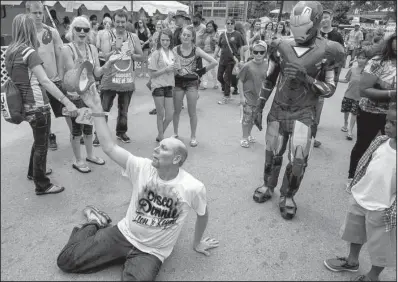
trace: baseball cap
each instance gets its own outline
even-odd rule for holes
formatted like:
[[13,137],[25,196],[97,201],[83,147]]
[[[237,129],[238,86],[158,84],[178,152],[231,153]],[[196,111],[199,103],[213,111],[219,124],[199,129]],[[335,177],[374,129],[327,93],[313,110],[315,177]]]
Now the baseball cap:
[[266,50],[267,50],[267,46],[266,42],[265,42],[261,40],[257,40],[259,41],[255,41],[253,44],[252,48],[254,49],[256,47],[260,47],[260,46],[264,48]]
[[329,9],[325,9],[324,11],[323,9],[323,13],[327,13],[331,15],[332,16],[333,15],[333,11]]

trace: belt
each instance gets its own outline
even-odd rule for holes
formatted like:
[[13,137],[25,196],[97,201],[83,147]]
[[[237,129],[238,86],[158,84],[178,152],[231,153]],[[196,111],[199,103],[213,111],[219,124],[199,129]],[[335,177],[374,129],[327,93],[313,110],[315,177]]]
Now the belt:
[[25,112],[26,115],[30,115],[34,114],[38,112],[46,112],[50,111],[50,107],[49,105],[45,105],[47,106],[38,107],[32,110],[28,111]]

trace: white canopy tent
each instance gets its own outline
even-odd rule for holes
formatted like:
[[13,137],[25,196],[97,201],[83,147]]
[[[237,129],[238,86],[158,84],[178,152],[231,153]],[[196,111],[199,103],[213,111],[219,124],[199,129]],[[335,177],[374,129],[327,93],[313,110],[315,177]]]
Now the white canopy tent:
[[152,15],[156,13],[156,10],[163,14],[167,14],[170,12],[174,12],[174,14],[177,10],[181,10],[187,12],[189,15],[189,6],[180,3],[176,1],[133,1],[133,11],[138,11],[142,8],[143,9],[147,12],[149,16],[154,16]]
[[54,6],[57,2],[59,2],[62,7],[66,9],[68,2],[73,2],[73,9],[77,9],[82,5],[84,5],[87,9],[88,10],[97,11],[101,11],[106,5],[110,11],[115,11],[119,9],[125,8],[129,11],[131,11],[131,1],[48,1],[44,1],[44,5],[50,6]]

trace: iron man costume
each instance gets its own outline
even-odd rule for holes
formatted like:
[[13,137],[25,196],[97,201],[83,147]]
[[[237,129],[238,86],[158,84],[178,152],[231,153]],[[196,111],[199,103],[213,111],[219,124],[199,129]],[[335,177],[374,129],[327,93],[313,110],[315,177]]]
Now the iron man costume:
[[263,203],[271,198],[278,181],[278,177],[281,169],[284,151],[289,147],[288,162],[280,191],[280,200],[279,205],[282,218],[291,219],[295,216],[297,207],[293,197],[297,192],[304,175],[313,145],[317,127],[314,122],[316,105],[320,97],[329,98],[335,93],[334,66],[344,59],[344,50],[339,43],[326,40],[319,35],[320,22],[322,18],[323,9],[321,4],[316,1],[301,1],[294,6],[291,14],[290,23],[294,39],[277,39],[272,42],[270,49],[269,66],[266,79],[261,90],[255,114],[255,124],[262,131],[262,114],[264,106],[275,86],[277,87],[273,103],[267,118],[265,163],[264,172],[264,185],[255,190],[253,198],[256,202]]

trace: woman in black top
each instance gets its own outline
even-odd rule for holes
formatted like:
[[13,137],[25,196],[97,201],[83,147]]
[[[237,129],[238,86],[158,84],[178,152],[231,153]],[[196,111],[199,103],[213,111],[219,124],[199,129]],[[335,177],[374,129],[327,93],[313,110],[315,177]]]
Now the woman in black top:
[[136,27],[136,33],[139,39],[140,39],[141,45],[143,52],[144,57],[142,62],[141,63],[141,73],[137,76],[142,78],[145,74],[145,77],[149,78],[148,69],[148,55],[150,47],[149,44],[151,36],[151,34],[148,28],[147,27],[144,19],[140,19],[137,26]]

